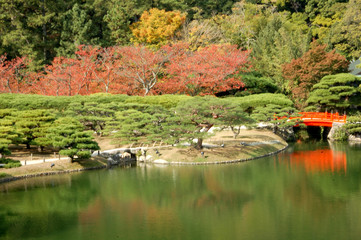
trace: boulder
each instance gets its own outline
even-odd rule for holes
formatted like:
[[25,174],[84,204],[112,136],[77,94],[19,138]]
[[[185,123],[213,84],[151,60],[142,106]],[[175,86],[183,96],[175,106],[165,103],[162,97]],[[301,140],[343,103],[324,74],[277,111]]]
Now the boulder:
[[161,159],[156,159],[158,160],[154,160],[153,163],[158,164],[169,164],[169,162],[165,160]]

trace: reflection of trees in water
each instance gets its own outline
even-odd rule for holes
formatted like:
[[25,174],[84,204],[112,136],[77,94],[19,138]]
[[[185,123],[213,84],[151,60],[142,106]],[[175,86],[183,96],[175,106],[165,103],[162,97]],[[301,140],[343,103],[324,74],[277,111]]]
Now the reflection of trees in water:
[[23,239],[40,237],[52,234],[55,232],[59,231],[59,228],[65,229],[76,224],[77,219],[75,212],[34,212],[24,213],[4,211],[0,210],[0,215],[1,223],[0,234],[0,238],[5,236],[5,239]]
[[16,182],[6,186],[2,186],[2,191],[0,201],[0,212],[1,226],[4,231],[0,231],[0,236],[12,239],[22,239],[34,237],[46,236],[55,232],[74,226],[78,220],[77,215],[79,210],[87,206],[98,193],[87,177],[80,175],[64,175],[60,177],[28,179],[29,180]]
[[[359,200],[361,179],[361,163],[357,158],[358,151],[343,145],[330,146],[322,145],[322,149],[343,151],[347,158],[347,173],[334,171],[306,171],[305,167],[290,164],[291,158],[289,153],[283,153],[276,156],[239,164],[216,166],[169,166],[161,168],[150,165],[134,168],[92,172],[72,176],[68,179],[27,185],[27,192],[22,192],[19,187],[0,192],[0,221],[5,223],[0,226],[1,237],[7,236],[24,238],[29,228],[36,229],[39,225],[43,227],[38,236],[30,230],[34,237],[47,235],[57,231],[53,225],[63,225],[62,229],[71,229],[73,225],[81,224],[96,239],[113,239],[120,235],[124,239],[165,239],[171,236],[180,236],[184,239],[215,239],[219,238],[230,239],[236,234],[247,233],[255,239],[266,239],[284,234],[285,238],[312,239],[307,233],[320,231],[325,239],[332,237],[333,231],[326,232],[326,225],[328,229],[346,228],[350,220],[361,232],[361,223],[358,217],[361,213],[361,204]],[[315,151],[313,144],[308,148],[295,145],[294,150]],[[293,228],[288,228],[292,222]]]

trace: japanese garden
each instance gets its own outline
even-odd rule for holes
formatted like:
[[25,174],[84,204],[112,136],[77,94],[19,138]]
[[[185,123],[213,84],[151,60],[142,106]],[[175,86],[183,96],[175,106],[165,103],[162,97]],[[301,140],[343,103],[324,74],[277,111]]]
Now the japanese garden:
[[115,0],[17,1],[0,0],[0,239],[240,239],[360,239],[361,165],[359,155],[361,139],[361,0],[203,0],[199,1],[151,0]]

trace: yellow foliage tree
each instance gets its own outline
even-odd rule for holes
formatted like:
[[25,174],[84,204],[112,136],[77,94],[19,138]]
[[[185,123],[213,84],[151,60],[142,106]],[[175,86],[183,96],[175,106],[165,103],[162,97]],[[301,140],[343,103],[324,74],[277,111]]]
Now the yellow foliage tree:
[[139,21],[131,25],[131,30],[133,34],[134,38],[132,38],[132,41],[138,43],[143,43],[152,45],[159,46],[167,44],[172,37],[176,34],[176,32],[185,21],[186,15],[178,11],[169,11],[161,10],[154,8],[144,12],[143,13]]

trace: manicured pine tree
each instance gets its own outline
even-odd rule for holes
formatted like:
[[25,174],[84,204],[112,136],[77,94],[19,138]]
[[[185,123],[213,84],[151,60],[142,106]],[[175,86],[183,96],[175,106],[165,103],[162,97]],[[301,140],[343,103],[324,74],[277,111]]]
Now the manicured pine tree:
[[307,110],[328,111],[337,111],[341,113],[352,110],[353,111],[360,107],[361,94],[360,89],[361,80],[355,76],[351,74],[345,73],[340,74],[324,76],[319,83],[314,85],[307,102],[308,105]]
[[27,149],[30,149],[30,145],[36,145],[40,147],[40,150],[43,150],[44,147],[50,145],[50,141],[46,136],[48,128],[49,128],[55,119],[55,115],[48,110],[39,109],[37,110],[33,110],[19,111],[14,114],[11,119],[15,124],[16,131],[21,134],[22,139],[21,143],[26,144]]
[[68,156],[71,160],[72,163],[76,156],[80,159],[90,158],[91,154],[90,150],[98,150],[100,149],[97,143],[93,139],[91,133],[85,132],[82,124],[76,119],[68,117],[63,117],[58,119],[54,123],[54,127],[50,128],[47,137],[50,138],[54,147],[58,147],[60,149],[59,154]]
[[177,131],[181,134],[177,137],[182,138],[183,133],[184,135],[193,139],[197,138],[198,140],[194,147],[198,149],[202,149],[202,144],[205,137],[209,136],[209,130],[216,124],[221,125],[221,117],[224,112],[224,105],[222,101],[214,97],[194,97],[193,99],[184,101],[179,103],[175,110],[175,114],[179,121],[179,125],[177,127]]
[[110,122],[107,127],[107,132],[109,133],[121,143],[127,144],[128,143],[133,143],[146,142],[146,137],[150,134],[152,134],[153,127],[152,125],[153,117],[148,113],[136,110],[137,109],[128,109],[123,111],[115,113],[115,120]]
[[101,104],[94,102],[72,102],[68,107],[66,114],[67,116],[71,116],[78,119],[86,128],[90,129],[95,132],[100,136],[103,134],[107,122],[108,122],[114,119],[115,112],[118,108],[118,104],[114,103]]
[[231,101],[227,99],[223,101],[224,103],[223,108],[224,106],[224,111],[220,117],[221,122],[222,120],[222,125],[223,125],[230,128],[234,135],[235,140],[240,133],[241,127],[243,125],[247,125],[251,124],[254,120],[245,112],[244,111],[242,107],[236,103]]
[[16,133],[14,128],[13,121],[12,121],[6,118],[11,115],[15,110],[13,109],[1,109],[0,112],[0,158],[2,158],[6,155],[10,155],[11,153],[8,147],[12,143],[17,143],[19,140],[19,134]]

